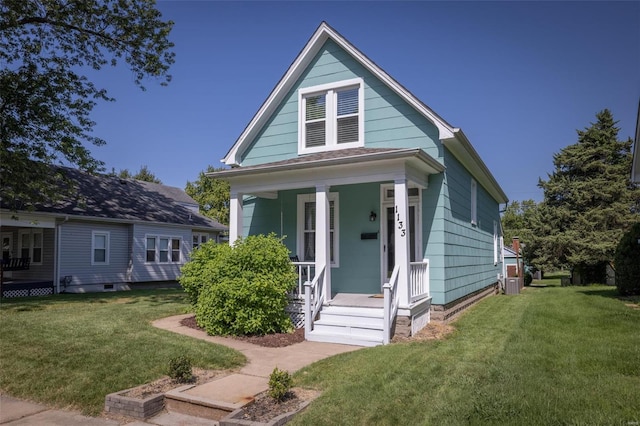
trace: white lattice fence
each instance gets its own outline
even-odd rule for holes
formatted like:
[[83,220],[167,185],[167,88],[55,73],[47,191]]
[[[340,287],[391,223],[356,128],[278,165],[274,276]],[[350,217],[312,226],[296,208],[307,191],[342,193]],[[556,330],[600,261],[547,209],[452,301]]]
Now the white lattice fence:
[[299,329],[304,327],[304,322],[305,317],[304,312],[304,303],[299,300],[291,300],[289,304],[285,309],[291,320],[295,328]]

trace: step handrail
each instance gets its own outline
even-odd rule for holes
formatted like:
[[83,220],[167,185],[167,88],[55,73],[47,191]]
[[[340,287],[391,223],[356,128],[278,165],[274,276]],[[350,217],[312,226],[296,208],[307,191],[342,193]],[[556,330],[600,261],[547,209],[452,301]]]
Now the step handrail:
[[391,337],[391,331],[398,311],[399,303],[398,291],[399,271],[399,265],[396,265],[393,270],[390,280],[383,285],[384,301],[383,339],[383,344],[387,344],[390,343]]
[[312,281],[307,280],[304,284],[305,290],[304,294],[305,302],[305,336],[307,338],[313,329],[313,323],[324,302],[324,296],[323,292],[325,272],[326,265],[323,265],[320,270],[316,271],[316,274]]

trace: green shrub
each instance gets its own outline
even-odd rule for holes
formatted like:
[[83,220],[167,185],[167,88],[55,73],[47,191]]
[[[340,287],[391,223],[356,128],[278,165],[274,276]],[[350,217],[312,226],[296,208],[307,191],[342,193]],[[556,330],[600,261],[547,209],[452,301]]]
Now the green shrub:
[[617,247],[615,255],[615,281],[618,292],[622,295],[627,295],[640,294],[640,223],[636,223],[628,232],[623,235]]
[[191,360],[184,356],[179,356],[174,358],[170,359],[169,363],[168,372],[169,377],[181,383],[186,383],[191,381],[193,377]]
[[[210,334],[227,335],[263,334],[290,331],[293,326],[285,310],[288,303],[288,294],[295,285],[297,277],[295,270],[289,258],[289,251],[275,234],[253,236],[238,240],[230,250],[212,250],[206,253],[212,257],[207,264],[205,259],[197,258],[204,265],[191,268],[183,268],[183,275],[199,272],[208,276],[182,278],[191,286],[189,291],[197,292],[198,296],[195,312],[197,323]],[[190,283],[201,283],[196,286]]]
[[288,371],[284,370],[279,370],[276,366],[270,375],[269,384],[268,395],[278,401],[282,401],[290,390],[292,383],[292,377]]
[[533,281],[533,277],[531,273],[527,271],[526,270],[524,277],[524,284],[525,286],[529,286],[532,282]]
[[181,269],[181,274],[178,281],[187,294],[190,302],[194,308],[197,303],[200,292],[202,288],[210,285],[220,280],[220,273],[221,267],[225,264],[232,250],[228,244],[216,244],[214,240],[209,240],[190,253],[190,260]]

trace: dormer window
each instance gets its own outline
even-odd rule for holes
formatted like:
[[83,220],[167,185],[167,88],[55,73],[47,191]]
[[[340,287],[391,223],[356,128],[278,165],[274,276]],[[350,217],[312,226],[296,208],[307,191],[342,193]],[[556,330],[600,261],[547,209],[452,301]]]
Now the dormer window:
[[364,89],[363,80],[359,78],[351,80],[299,89],[299,154],[311,153],[339,149],[351,148],[364,146]]

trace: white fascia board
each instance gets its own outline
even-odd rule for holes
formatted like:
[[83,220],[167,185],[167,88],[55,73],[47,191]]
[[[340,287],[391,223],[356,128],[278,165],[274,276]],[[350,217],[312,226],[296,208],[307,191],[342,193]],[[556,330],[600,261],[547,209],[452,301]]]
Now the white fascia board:
[[500,204],[504,204],[509,201],[507,196],[497,182],[494,177],[464,134],[461,129],[456,127],[453,138],[442,140],[445,146],[465,167],[472,175],[494,199]]
[[329,26],[326,22],[323,21],[275,87],[227,154],[221,161],[227,165],[232,166],[240,166],[240,156],[246,147],[274,112],[291,88],[306,69],[320,49],[329,38],[353,57],[362,65],[438,128],[440,140],[447,139],[454,137],[454,128],[447,123],[388,74],[368,58],[360,51],[343,37]]
[[50,215],[33,213],[17,212],[2,212],[0,215],[0,226],[7,227],[14,227],[39,228],[46,228],[50,229],[55,228],[55,223],[56,217]]

